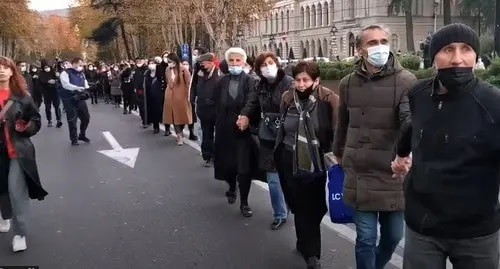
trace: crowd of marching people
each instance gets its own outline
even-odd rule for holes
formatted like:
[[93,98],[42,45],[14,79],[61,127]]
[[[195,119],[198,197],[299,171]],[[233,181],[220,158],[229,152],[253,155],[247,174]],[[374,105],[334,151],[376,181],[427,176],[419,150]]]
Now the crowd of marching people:
[[[0,58],[0,92],[2,128],[0,139],[1,193],[7,193],[0,202],[1,209],[0,232],[9,231],[11,217],[15,231],[14,251],[26,250],[26,212],[29,199],[42,199],[47,194],[40,184],[29,137],[35,135],[41,126],[38,108],[44,103],[48,128],[52,126],[51,108],[55,110],[57,128],[62,127],[60,99],[67,115],[71,144],[77,146],[79,141],[90,142],[85,132],[90,120],[86,100],[91,98],[91,104],[98,104],[99,99],[122,108],[125,115],[138,111],[143,129],[152,126],[155,134],[160,133],[160,124],[164,124],[166,137],[174,130],[177,145],[182,146],[184,139],[198,140],[193,125],[198,119],[201,127],[201,146],[203,165],[214,168],[214,177],[227,183],[226,199],[229,204],[235,204],[239,198],[239,211],[244,218],[253,216],[249,198],[252,179],[268,182],[273,214],[270,229],[277,230],[286,224],[290,213],[294,215],[297,250],[304,258],[307,268],[320,268],[321,240],[320,224],[328,210],[325,190],[331,165],[340,165],[345,173],[342,195],[344,204],[352,210],[352,221],[356,227],[355,259],[358,269],[382,269],[390,260],[406,229],[404,269],[444,269],[448,257],[456,269],[497,269],[499,254],[498,231],[500,216],[498,198],[500,157],[500,90],[476,77],[473,70],[478,58],[479,38],[471,28],[462,24],[444,26],[431,37],[430,50],[437,72],[434,78],[417,81],[414,75],[403,68],[391,51],[388,30],[376,25],[365,27],[355,41],[360,57],[355,71],[341,80],[337,92],[322,86],[319,66],[314,62],[299,61],[288,73],[281,67],[275,54],[267,51],[250,60],[242,48],[233,47],[226,51],[221,62],[216,55],[201,48],[193,50],[192,59],[183,59],[176,53],[166,52],[157,57],[113,64],[86,64],[78,58],[52,66],[43,61],[40,70],[20,62],[17,70],[9,59]],[[14,100],[14,107],[9,109],[7,100]],[[77,118],[82,122],[78,132],[76,124]],[[186,125],[190,136],[183,137]]]

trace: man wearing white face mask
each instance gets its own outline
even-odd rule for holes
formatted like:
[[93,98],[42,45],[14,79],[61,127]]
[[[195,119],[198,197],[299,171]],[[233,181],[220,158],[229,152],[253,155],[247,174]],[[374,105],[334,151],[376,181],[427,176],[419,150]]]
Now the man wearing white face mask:
[[[87,80],[84,74],[83,62],[81,58],[76,58],[71,61],[72,67],[67,69],[62,72],[60,77],[62,89],[60,92],[60,96],[65,108],[68,122],[69,134],[72,146],[79,146],[78,140],[90,143],[90,139],[86,135],[86,131],[90,120],[90,116],[86,102],[86,100],[91,96],[85,91],[90,88]],[[80,132],[78,135],[77,124],[78,119],[80,119]]]
[[[343,198],[345,203],[356,210],[354,218],[357,235],[355,250],[357,269],[382,269],[387,264],[403,235],[404,199],[402,181],[394,181],[390,164],[395,155],[394,146],[401,128],[409,119],[408,91],[416,79],[414,75],[402,67],[390,50],[389,39],[390,35],[386,29],[380,26],[372,25],[363,29],[356,40],[356,47],[361,58],[357,63],[357,67],[355,71],[342,79],[339,85],[339,107],[337,127],[334,138],[333,153],[342,165],[346,175],[344,183]],[[381,238],[377,247],[378,232],[377,223],[381,224]]]
[[241,116],[241,112],[244,107],[249,94],[254,90],[255,85],[255,81],[243,71],[247,58],[246,52],[241,48],[234,47],[228,49],[225,54],[225,59],[228,64],[229,74],[222,77],[214,88],[218,89],[216,92],[216,120],[214,148],[214,174],[216,179],[226,181],[229,186],[226,196],[229,204],[235,204],[237,197],[237,184],[239,185],[240,201],[240,211],[243,217],[251,217],[253,213],[249,205],[248,200],[252,178],[256,177],[257,151],[257,146],[248,129],[244,130],[237,128],[237,121]]

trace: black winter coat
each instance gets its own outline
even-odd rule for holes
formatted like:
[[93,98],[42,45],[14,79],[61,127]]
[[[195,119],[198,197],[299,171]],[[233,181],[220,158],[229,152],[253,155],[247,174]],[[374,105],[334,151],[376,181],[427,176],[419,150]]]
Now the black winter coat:
[[215,137],[214,168],[215,178],[219,180],[230,180],[234,178],[239,174],[250,174],[253,178],[262,179],[262,175],[258,169],[258,147],[256,142],[248,129],[244,131],[240,131],[236,124],[238,118],[247,100],[249,94],[255,86],[255,82],[248,74],[242,73],[239,76],[239,92],[235,101],[229,94],[230,79],[232,75],[225,75],[220,79],[216,88],[218,88],[216,99],[216,105],[217,113]]
[[164,97],[165,92],[162,88],[162,83],[160,79],[156,75],[152,77],[151,75],[151,71],[147,71],[145,77],[145,81],[144,86],[146,98],[145,100],[146,116],[146,122],[149,124],[162,122]]
[[[43,200],[48,193],[45,191],[41,184],[36,161],[35,150],[30,138],[31,137],[37,134],[41,127],[41,118],[37,108],[34,103],[33,99],[29,96],[19,97],[15,96],[11,96],[11,98],[14,102],[7,112],[5,118],[6,122],[17,156],[20,165],[24,172],[29,192],[29,198],[34,199]],[[20,133],[15,130],[15,121],[19,118],[27,122],[31,122],[29,128],[24,132]],[[8,192],[8,187],[7,176],[2,174],[0,177],[0,194]],[[0,170],[5,171],[5,165],[8,165],[8,162],[2,161],[0,165],[4,167]]]

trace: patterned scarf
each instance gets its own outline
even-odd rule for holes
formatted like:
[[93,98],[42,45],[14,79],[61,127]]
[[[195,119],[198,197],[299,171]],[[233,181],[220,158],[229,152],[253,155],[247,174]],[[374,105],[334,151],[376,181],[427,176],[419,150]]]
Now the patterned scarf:
[[325,171],[323,159],[320,149],[319,142],[316,135],[315,126],[318,122],[317,103],[317,90],[315,90],[305,102],[301,103],[296,92],[294,92],[294,102],[299,114],[299,122],[298,129],[295,140],[294,152],[293,173],[296,174],[301,171],[317,172],[321,172]]

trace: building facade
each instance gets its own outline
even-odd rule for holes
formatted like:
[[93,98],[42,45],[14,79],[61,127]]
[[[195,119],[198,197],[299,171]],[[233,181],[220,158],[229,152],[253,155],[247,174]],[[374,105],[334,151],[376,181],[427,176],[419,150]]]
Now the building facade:
[[[249,54],[255,56],[264,51],[274,51],[283,59],[287,59],[291,56],[296,59],[312,57],[336,57],[345,58],[356,55],[355,44],[355,37],[363,27],[373,24],[380,24],[386,26],[391,32],[391,45],[393,51],[407,51],[405,15],[396,11],[389,15],[388,4],[389,0],[283,0],[276,3],[271,11],[264,17],[256,18],[246,29],[243,44]],[[435,21],[439,30],[443,23],[441,0],[413,0],[413,17],[415,50],[419,50],[419,43],[426,38],[429,32],[433,32]],[[458,0],[452,0],[452,16],[455,21],[462,21],[466,19],[458,16]],[[436,20],[433,15],[437,13]]]

